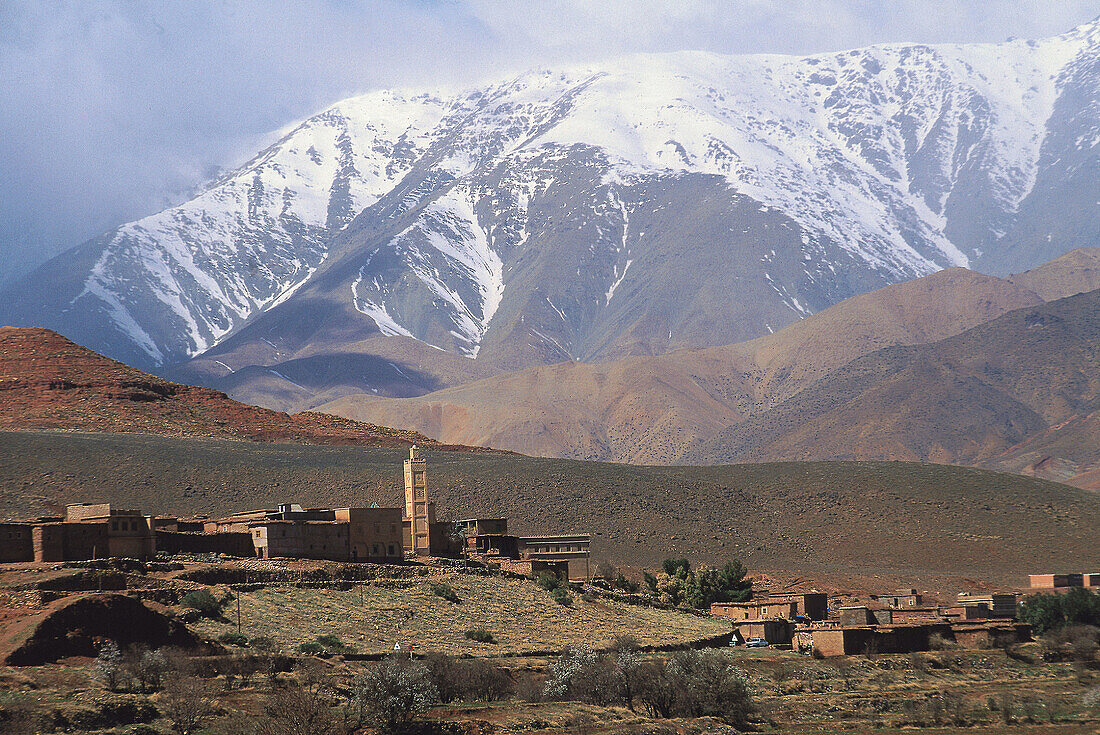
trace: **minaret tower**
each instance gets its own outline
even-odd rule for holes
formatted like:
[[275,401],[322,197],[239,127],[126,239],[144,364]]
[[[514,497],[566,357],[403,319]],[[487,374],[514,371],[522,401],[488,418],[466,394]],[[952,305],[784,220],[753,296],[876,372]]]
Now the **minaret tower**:
[[417,446],[413,445],[410,449],[410,457],[404,461],[405,509],[406,516],[409,520],[409,551],[416,555],[423,556],[430,555],[430,529],[435,520],[435,506],[428,499],[426,476],[426,462],[419,454]]

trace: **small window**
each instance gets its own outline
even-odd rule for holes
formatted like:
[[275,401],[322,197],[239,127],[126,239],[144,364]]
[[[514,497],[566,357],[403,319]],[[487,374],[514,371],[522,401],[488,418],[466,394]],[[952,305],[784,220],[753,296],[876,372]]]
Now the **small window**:
[[389,555],[391,556],[395,555],[394,546],[393,544],[390,544],[388,548],[389,550]]

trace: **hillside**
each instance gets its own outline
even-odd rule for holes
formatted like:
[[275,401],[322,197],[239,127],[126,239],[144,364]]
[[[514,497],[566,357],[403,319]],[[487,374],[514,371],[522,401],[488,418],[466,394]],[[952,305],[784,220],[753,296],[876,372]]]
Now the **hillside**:
[[342,101],[271,137],[277,141],[180,204],[109,231],[56,258],[0,293],[0,323],[50,328],[126,364],[228,391],[264,405],[292,408],[354,392],[394,396],[416,395],[505,372],[568,361],[599,362],[730,344],[760,337],[853,296],[959,265],[998,275],[1027,269],[1077,247],[1092,245],[1098,228],[1100,19],[1053,37],[991,44],[892,44],[807,56],[656,53],[604,59],[592,65],[533,70],[470,89],[381,90]]
[[1033,307],[1019,309],[959,335],[926,345],[884,349],[848,364],[777,407],[719,433],[692,456],[699,461],[762,461],[837,458],[876,458],[976,464],[1009,452],[1020,452],[1020,444],[1032,439],[1036,448],[1055,447],[1058,434],[1078,464],[1090,469],[1100,465],[1100,451],[1086,433],[1096,420],[1087,418],[1100,408],[1100,291],[1094,291]]
[[777,404],[854,359],[887,346],[920,344],[951,336],[1017,308],[1042,303],[1033,292],[1013,283],[957,267],[847,300],[767,336],[735,345],[594,364],[571,362],[502,375],[413,398],[399,399],[350,394],[317,409],[350,418],[409,428],[446,442],[492,446],[530,454],[637,463],[675,463],[697,443],[706,440],[726,427]]
[[[633,565],[654,564],[672,554],[715,563],[737,556],[754,568],[851,575],[880,575],[875,585],[893,590],[898,579],[963,578],[1018,585],[1026,573],[1040,569],[1075,569],[1095,563],[1096,528],[1100,525],[1100,495],[1041,480],[968,468],[890,462],[769,464],[700,467],[647,467],[534,458],[503,454],[427,452],[430,488],[447,517],[508,516],[515,532],[586,531],[593,533],[593,556]],[[271,444],[115,434],[4,432],[0,434],[0,516],[50,512],[67,502],[101,499],[152,512],[215,513],[267,506],[279,499],[319,505],[399,504],[402,451],[395,449]]]
[[212,389],[173,383],[108,359],[47,329],[0,327],[0,428],[11,430],[50,429],[139,433],[174,436],[215,437],[257,441],[278,441],[332,444],[352,444],[393,447],[436,443],[417,433],[368,424],[317,413],[286,414],[239,403]]

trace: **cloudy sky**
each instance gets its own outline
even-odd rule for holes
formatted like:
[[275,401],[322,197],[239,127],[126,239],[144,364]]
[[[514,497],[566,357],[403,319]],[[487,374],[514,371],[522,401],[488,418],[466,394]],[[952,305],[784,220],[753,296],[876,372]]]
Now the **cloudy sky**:
[[242,163],[273,131],[347,96],[386,86],[456,86],[539,66],[588,61],[630,52],[700,49],[723,53],[812,53],[886,42],[964,42],[1052,36],[1100,15],[1100,0],[670,0],[298,0],[280,3],[224,0],[0,0],[0,283],[100,232],[178,201],[220,167]]

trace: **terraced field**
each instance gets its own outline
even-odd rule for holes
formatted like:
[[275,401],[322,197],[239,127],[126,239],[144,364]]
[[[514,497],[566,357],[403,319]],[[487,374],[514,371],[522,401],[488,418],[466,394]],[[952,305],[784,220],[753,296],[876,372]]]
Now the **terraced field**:
[[[731,626],[725,621],[599,599],[589,602],[575,596],[572,606],[561,605],[535,583],[525,580],[454,575],[444,579],[462,601],[453,604],[432,593],[428,580],[396,588],[368,585],[358,585],[348,590],[271,587],[241,593],[242,631],[248,638],[267,637],[288,649],[330,633],[364,653],[382,653],[393,650],[394,642],[413,643],[417,649],[478,656],[496,656],[544,651],[553,653],[571,645],[607,646],[615,636],[629,634],[646,646],[663,646],[708,638],[729,632]],[[228,610],[229,624],[206,620],[195,627],[211,638],[236,629],[235,606]],[[497,640],[496,644],[479,643],[465,638],[464,633],[474,627],[489,630]]]

